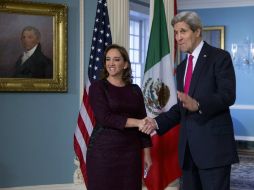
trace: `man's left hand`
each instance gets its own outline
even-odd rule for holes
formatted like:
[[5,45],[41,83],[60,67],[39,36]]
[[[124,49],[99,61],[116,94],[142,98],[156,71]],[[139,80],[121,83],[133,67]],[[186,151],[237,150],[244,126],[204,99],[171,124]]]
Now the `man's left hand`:
[[186,94],[182,92],[178,91],[177,94],[178,97],[184,108],[186,108],[188,110],[193,112],[198,111],[199,107],[198,106],[198,102],[187,94]]

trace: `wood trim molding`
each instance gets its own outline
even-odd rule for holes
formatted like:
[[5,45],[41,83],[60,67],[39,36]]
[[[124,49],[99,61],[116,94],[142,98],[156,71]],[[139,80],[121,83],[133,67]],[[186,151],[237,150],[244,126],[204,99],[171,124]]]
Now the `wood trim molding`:
[[[85,188],[84,184],[55,184],[53,185],[46,185],[30,186],[18,187],[4,188],[0,188],[2,190],[86,190],[86,186]],[[172,187],[168,187],[164,190],[178,190],[178,187],[176,186]],[[143,187],[142,190],[147,190],[147,188]]]
[[254,1],[252,0],[240,0],[242,1],[236,0],[223,0],[225,1],[217,0],[205,0],[207,1],[201,0],[180,0],[176,1],[178,2],[177,6],[179,10],[192,9],[197,9],[214,8],[218,8],[235,7],[252,6],[254,6]]
[[30,186],[16,187],[4,188],[0,188],[2,190],[86,190],[86,189],[83,184],[56,184],[52,185],[42,185]]

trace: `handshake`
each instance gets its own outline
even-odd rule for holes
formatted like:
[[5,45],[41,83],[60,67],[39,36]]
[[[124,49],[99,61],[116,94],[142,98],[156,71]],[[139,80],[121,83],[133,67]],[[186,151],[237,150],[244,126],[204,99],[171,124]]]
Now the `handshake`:
[[150,134],[155,131],[155,129],[159,128],[158,127],[156,122],[153,118],[147,117],[146,118],[139,120],[137,121],[139,121],[138,124],[139,131],[140,131],[146,134]]

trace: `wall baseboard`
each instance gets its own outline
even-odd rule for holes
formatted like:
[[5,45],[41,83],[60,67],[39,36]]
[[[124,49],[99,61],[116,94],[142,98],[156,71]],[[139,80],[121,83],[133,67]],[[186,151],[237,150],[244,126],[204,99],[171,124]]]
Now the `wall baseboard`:
[[[42,185],[30,186],[16,187],[4,188],[0,188],[0,190],[86,190],[86,188],[84,184],[55,184],[51,185]],[[178,185],[175,185],[175,184],[173,185],[168,187],[164,190],[178,190]],[[147,188],[145,187],[143,187],[142,190],[147,190]]]
[[52,185],[44,185],[30,186],[16,187],[4,188],[0,188],[0,190],[86,190],[85,186],[82,184],[56,184]]

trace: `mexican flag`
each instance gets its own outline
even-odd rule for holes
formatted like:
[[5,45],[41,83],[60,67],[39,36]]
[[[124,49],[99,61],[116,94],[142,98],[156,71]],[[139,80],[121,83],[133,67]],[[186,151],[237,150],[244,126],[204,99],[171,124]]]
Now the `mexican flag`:
[[[163,112],[169,110],[172,105],[176,104],[177,98],[176,90],[173,72],[173,68],[170,57],[170,52],[164,5],[163,0],[154,0],[154,13],[151,30],[146,61],[145,71],[142,88],[143,94],[144,96],[147,113],[149,117],[154,117]],[[163,190],[173,181],[181,176],[181,172],[178,161],[178,142],[179,126],[177,126],[162,136],[154,135],[152,137],[153,146],[151,149],[152,161],[153,163],[144,182],[149,190]]]

